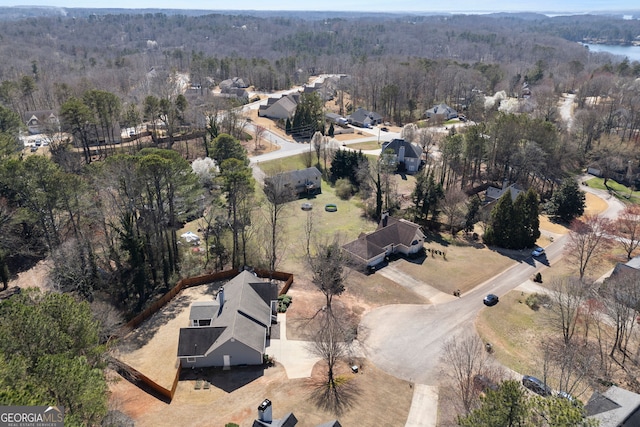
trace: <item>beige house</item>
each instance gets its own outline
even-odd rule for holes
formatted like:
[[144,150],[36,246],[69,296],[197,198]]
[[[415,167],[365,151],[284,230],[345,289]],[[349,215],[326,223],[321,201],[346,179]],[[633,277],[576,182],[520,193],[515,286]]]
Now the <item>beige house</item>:
[[376,231],[368,234],[362,234],[355,240],[346,244],[342,247],[345,252],[353,262],[365,267],[372,267],[383,262],[387,256],[394,254],[410,255],[415,254],[423,249],[425,236],[420,226],[408,220],[390,217],[385,213]]

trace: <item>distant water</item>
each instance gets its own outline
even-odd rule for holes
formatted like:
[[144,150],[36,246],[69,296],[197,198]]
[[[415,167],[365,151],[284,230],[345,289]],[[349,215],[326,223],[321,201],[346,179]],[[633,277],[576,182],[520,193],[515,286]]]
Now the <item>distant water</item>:
[[640,61],[640,46],[623,46],[615,45],[593,44],[583,44],[588,47],[590,51],[595,52],[607,52],[616,55],[623,56],[627,56],[630,61]]

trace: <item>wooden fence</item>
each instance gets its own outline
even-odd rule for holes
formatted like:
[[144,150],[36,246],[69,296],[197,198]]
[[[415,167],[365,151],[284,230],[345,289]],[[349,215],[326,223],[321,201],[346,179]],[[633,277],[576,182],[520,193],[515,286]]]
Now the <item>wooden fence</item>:
[[[154,314],[174,298],[178,293],[184,289],[209,283],[230,279],[238,275],[241,272],[237,270],[226,270],[228,271],[219,272],[188,278],[182,279],[168,292],[141,313],[132,319],[115,334],[110,337],[109,340],[125,335],[129,331],[136,328],[143,322]],[[119,360],[115,359],[115,362],[122,376],[124,371],[134,377],[137,382],[139,382],[170,402],[172,400],[178,385],[181,369],[182,368],[178,367],[172,386],[170,390],[158,384],[143,374],[132,367]],[[284,285],[278,295],[285,295],[293,282],[293,274],[278,271],[272,272],[268,270],[256,269],[255,272],[258,277],[273,279],[284,281]]]
[[114,364],[118,373],[122,376],[138,386],[142,385],[142,388],[146,388],[152,391],[153,394],[169,402],[173,399],[179,380],[181,370],[179,366],[176,370],[176,374],[172,386],[170,390],[160,385],[139,371],[127,364],[117,359],[114,359]]

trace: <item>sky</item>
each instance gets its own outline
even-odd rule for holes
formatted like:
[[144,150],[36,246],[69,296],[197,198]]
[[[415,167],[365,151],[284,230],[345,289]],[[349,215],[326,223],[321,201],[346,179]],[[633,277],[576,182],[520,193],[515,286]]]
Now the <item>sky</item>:
[[139,9],[151,8],[225,10],[283,10],[334,11],[401,12],[490,12],[503,11],[507,12],[520,11],[545,12],[577,12],[632,10],[640,10],[639,0],[565,0],[561,2],[554,0],[539,0],[535,1],[507,0],[458,0],[451,2],[439,0],[319,0],[312,1],[290,0],[238,0],[234,1],[222,0],[191,0],[187,1],[175,0],[0,0],[0,6],[22,6],[26,5],[83,8],[116,8]]

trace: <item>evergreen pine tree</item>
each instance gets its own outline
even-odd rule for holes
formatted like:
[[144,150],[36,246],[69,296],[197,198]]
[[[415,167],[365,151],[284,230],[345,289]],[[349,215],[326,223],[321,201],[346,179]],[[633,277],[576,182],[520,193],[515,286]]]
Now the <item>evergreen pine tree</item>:
[[511,199],[511,194],[509,191],[504,193],[502,197],[498,201],[496,205],[491,212],[489,224],[483,238],[486,244],[502,247],[508,247],[506,245],[509,239],[509,234],[512,230],[511,226],[511,222],[513,219],[513,203]]

